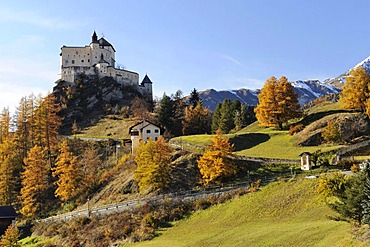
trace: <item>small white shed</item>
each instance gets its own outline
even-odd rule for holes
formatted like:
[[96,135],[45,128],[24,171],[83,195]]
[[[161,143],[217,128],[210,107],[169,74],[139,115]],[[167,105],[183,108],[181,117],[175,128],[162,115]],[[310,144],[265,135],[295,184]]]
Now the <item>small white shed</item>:
[[313,155],[309,152],[304,152],[300,154],[301,160],[301,170],[310,170],[311,168],[311,155]]

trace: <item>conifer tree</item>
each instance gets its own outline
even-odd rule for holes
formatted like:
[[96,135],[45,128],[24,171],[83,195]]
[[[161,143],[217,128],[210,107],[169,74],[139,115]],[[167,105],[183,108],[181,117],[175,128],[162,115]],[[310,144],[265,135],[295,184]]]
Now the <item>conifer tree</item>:
[[214,113],[213,111],[212,121],[211,130],[212,128],[212,133],[216,133],[216,132],[220,127],[219,128],[221,116],[221,110],[222,104],[220,103],[219,102],[216,106]]
[[147,143],[141,143],[135,158],[137,164],[137,168],[134,173],[136,179],[139,185],[140,191],[144,191],[146,189],[151,188],[154,190],[160,190],[166,188],[170,181],[170,168],[171,148],[161,135],[155,143],[150,137]]
[[191,91],[190,96],[188,102],[189,106],[191,106],[196,107],[199,102],[203,103],[199,95],[198,91],[195,88]]
[[218,130],[212,141],[212,143],[209,147],[207,151],[203,154],[197,162],[199,170],[202,175],[205,184],[216,182],[220,182],[224,179],[236,173],[236,167],[230,159],[229,157],[232,153],[233,145],[230,144],[228,139],[222,136],[221,130]]
[[64,140],[60,146],[59,154],[56,160],[55,167],[51,170],[53,170],[53,176],[57,179],[55,183],[57,186],[55,193],[56,196],[60,198],[63,203],[75,197],[80,191],[80,189],[84,187],[84,183],[82,170],[80,165],[77,160],[77,157],[73,155],[73,154],[70,150],[66,140]]
[[361,204],[362,208],[362,217],[363,223],[368,224],[370,227],[370,170],[369,163],[367,163],[366,172],[366,178],[364,188],[364,197]]
[[369,100],[370,94],[370,76],[362,66],[360,66],[352,70],[351,69],[349,76],[346,77],[346,81],[341,94],[340,101],[343,104],[343,108],[360,110],[364,112],[368,109]]
[[191,105],[185,108],[185,115],[183,123],[183,131],[182,129],[183,134],[187,135],[196,134],[202,134],[209,133],[210,131],[211,120],[209,110],[203,106],[201,102],[199,101],[195,108]]
[[18,241],[20,237],[20,233],[17,227],[12,225],[9,225],[6,231],[2,237],[1,238],[0,243],[0,247],[21,247],[20,243],[18,243]]
[[298,103],[298,96],[294,91],[294,87],[289,83],[286,77],[282,76],[279,80],[274,77],[270,77],[266,82],[259,95],[258,94],[259,103],[255,109],[256,116],[258,121],[260,125],[268,127],[277,126],[282,130],[283,123],[285,123],[289,120],[300,116],[301,114],[300,107]]
[[235,127],[234,122],[234,115],[235,117],[233,104],[230,99],[226,99],[222,102],[221,111],[221,115],[219,125],[219,129],[221,129],[222,133],[228,133]]
[[171,133],[173,122],[174,111],[173,106],[173,102],[171,98],[165,94],[164,93],[163,97],[160,102],[157,116],[159,124],[169,133]]
[[0,145],[0,205],[10,205],[16,201],[17,188],[20,181],[19,179],[19,175],[17,167],[15,163],[15,155],[16,153],[14,147],[14,142],[12,138],[8,137],[8,138],[4,140]]
[[22,185],[20,199],[22,206],[21,213],[26,216],[31,218],[36,216],[41,213],[46,199],[45,196],[49,188],[49,180],[50,168],[47,164],[47,160],[45,157],[45,151],[41,147],[36,145],[29,151],[27,157],[24,161],[24,170],[21,175]]

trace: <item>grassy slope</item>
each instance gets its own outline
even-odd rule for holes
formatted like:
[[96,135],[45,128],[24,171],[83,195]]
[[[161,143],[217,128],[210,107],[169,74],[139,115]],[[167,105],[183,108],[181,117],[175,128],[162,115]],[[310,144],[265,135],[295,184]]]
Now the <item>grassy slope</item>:
[[[287,131],[282,131],[271,128],[260,128],[257,123],[254,123],[235,134],[226,135],[235,145],[236,154],[244,156],[273,158],[290,159],[299,159],[299,155],[303,152],[307,151],[309,152],[313,152],[319,149],[326,151],[339,148],[341,146],[320,146],[302,147],[294,145],[294,137],[290,136]],[[185,144],[190,143],[201,146],[205,146],[212,141],[212,135],[194,135],[192,136],[185,136],[181,137],[181,141]],[[173,139],[179,141],[180,137]]]
[[150,241],[134,244],[128,246],[197,246],[201,247],[206,246],[297,246],[365,246],[365,244],[354,239],[350,232],[350,224],[329,220],[326,216],[334,214],[318,197],[314,189],[316,181],[310,180],[302,180],[297,182],[275,183],[262,188],[260,192],[247,195],[240,198],[195,214],[188,219],[178,222],[172,228],[164,229],[160,236]]
[[125,139],[130,139],[130,136],[128,131],[131,126],[135,124],[135,121],[132,119],[120,119],[118,118],[116,119],[105,118],[101,120],[94,126],[92,126],[82,131],[82,133],[78,135],[80,136],[87,137],[102,138]]

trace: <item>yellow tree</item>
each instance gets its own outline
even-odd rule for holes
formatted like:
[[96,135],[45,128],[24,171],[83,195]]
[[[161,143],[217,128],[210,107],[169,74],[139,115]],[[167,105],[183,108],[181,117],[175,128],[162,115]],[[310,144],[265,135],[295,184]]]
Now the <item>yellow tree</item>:
[[266,82],[259,95],[258,94],[259,103],[255,109],[256,117],[259,123],[259,125],[269,127],[278,126],[281,130],[284,123],[293,118],[299,117],[301,114],[300,107],[298,103],[298,96],[294,91],[294,87],[288,81],[286,77],[282,76],[279,80],[274,77],[270,77]]
[[29,151],[27,157],[24,161],[24,170],[21,174],[21,178],[22,186],[20,193],[20,200],[22,205],[21,212],[24,215],[28,217],[35,217],[42,211],[42,207],[45,202],[48,189],[50,188],[49,183],[50,168],[47,164],[47,160],[45,157],[45,150],[39,146],[36,145]]
[[350,71],[349,75],[346,79],[340,98],[343,108],[360,110],[364,112],[368,109],[370,92],[370,76],[362,66],[360,66]]
[[56,160],[55,167],[51,170],[53,170],[53,176],[57,179],[55,183],[57,186],[55,193],[56,196],[60,198],[63,203],[74,197],[80,192],[80,189],[84,187],[83,173],[80,165],[77,160],[77,157],[73,155],[73,154],[70,150],[66,140],[64,140],[61,144],[60,148],[60,152]]
[[16,190],[17,184],[19,187],[19,169],[17,169],[15,162],[15,157],[16,153],[14,147],[14,140],[9,137],[6,140],[5,138],[1,144],[0,142],[0,205],[11,205],[16,199],[16,194],[17,194]]
[[20,237],[20,233],[17,227],[12,225],[9,225],[6,231],[2,237],[1,238],[0,243],[0,247],[18,247],[22,246],[18,243],[18,241]]
[[217,183],[230,176],[236,174],[236,167],[230,159],[229,157],[232,153],[233,145],[230,144],[228,138],[223,137],[221,130],[218,130],[213,138],[212,143],[209,147],[207,151],[203,154],[197,162],[199,170],[201,174],[206,185],[213,182]]
[[161,135],[155,143],[150,138],[147,143],[141,143],[138,150],[136,154],[135,160],[137,164],[137,168],[134,173],[135,174],[135,178],[138,182],[141,191],[150,188],[157,190],[164,189],[169,184],[170,180],[170,170],[171,148],[168,143]]
[[198,134],[202,134],[209,133],[211,128],[211,119],[209,110],[205,107],[203,106],[201,101],[198,101],[197,105],[195,106],[191,105],[185,108],[185,114],[183,122],[182,120],[183,127],[182,131],[184,135]]

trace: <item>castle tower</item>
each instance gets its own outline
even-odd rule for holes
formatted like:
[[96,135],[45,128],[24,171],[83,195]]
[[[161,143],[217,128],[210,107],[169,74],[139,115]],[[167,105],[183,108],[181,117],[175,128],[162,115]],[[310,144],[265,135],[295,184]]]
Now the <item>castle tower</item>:
[[95,30],[92,36],[92,43],[97,43],[98,42],[98,38],[96,33]]
[[153,101],[152,84],[153,84],[151,80],[150,79],[147,74],[146,74],[142,81],[140,85],[141,92],[146,99],[151,102]]

